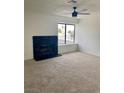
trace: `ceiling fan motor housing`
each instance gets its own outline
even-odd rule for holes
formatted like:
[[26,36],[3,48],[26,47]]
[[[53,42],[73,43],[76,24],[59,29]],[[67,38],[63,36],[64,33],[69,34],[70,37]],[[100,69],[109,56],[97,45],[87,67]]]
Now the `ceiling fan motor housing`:
[[78,9],[76,8],[78,7],[73,7],[74,10]]

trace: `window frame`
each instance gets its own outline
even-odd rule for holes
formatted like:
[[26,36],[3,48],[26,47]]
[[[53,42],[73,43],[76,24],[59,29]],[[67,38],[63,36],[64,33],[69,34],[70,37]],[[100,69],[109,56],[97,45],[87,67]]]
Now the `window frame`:
[[67,44],[66,40],[67,42],[66,38],[67,26],[68,25],[73,25],[74,27],[74,33],[73,44],[75,43],[75,24],[71,24],[63,23],[57,23],[60,24],[65,25],[65,33],[64,44]]

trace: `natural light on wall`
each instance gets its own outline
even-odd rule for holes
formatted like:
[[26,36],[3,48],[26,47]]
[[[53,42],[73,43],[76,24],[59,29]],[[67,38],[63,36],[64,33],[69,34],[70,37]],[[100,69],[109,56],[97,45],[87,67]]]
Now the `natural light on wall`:
[[61,44],[70,44],[74,43],[75,37],[75,25],[71,24],[65,24],[61,23],[63,24],[58,24],[58,43]]

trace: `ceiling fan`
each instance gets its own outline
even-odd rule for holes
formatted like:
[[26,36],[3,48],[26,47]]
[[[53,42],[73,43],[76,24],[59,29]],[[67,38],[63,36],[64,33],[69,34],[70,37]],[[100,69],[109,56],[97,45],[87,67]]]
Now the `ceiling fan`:
[[83,12],[88,10],[89,9],[85,9],[78,11],[77,10],[77,0],[72,0],[67,2],[68,3],[72,3],[73,5],[73,12],[71,13],[72,15],[72,17],[77,17],[79,15],[90,15],[90,13]]

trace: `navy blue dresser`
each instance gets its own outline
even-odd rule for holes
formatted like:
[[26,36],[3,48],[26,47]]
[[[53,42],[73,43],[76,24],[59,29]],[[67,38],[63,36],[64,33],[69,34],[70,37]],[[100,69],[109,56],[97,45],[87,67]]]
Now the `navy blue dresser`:
[[56,36],[33,36],[33,53],[34,59],[38,61],[39,60],[45,59],[53,57],[58,56],[58,37]]

